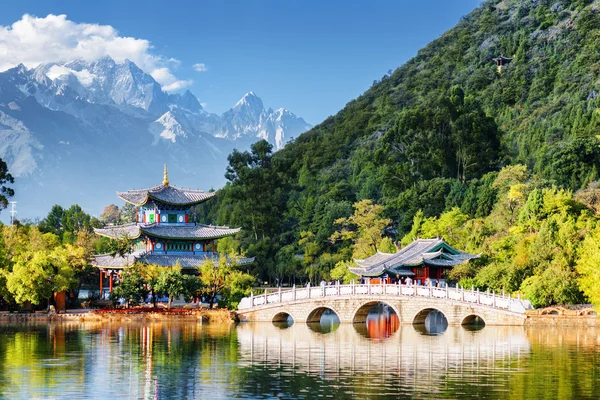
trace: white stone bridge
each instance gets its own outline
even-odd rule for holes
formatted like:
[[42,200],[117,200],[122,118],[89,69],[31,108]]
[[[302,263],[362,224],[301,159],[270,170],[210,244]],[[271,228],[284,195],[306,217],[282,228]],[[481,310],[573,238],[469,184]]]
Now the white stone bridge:
[[294,288],[285,290],[281,288],[268,290],[263,294],[243,298],[239,305],[237,313],[240,321],[286,321],[289,315],[295,322],[319,322],[321,317],[326,310],[332,310],[339,318],[341,323],[364,323],[371,308],[378,303],[384,303],[394,310],[402,324],[423,324],[430,312],[437,310],[445,316],[449,325],[458,325],[469,324],[478,318],[488,325],[524,325],[526,319],[525,310],[532,308],[529,301],[504,295],[461,288],[442,288],[412,285],[390,284],[351,284],[327,286]]

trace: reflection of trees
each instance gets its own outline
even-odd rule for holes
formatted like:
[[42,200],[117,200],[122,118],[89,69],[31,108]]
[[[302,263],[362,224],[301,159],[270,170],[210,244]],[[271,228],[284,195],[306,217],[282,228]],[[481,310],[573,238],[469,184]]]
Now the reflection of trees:
[[595,328],[571,327],[567,328],[545,327],[532,327],[527,329],[527,336],[531,343],[533,351],[529,360],[523,365],[519,365],[521,372],[510,380],[510,392],[514,394],[514,398],[545,398],[574,399],[597,398],[600,388],[600,352],[598,346],[600,342],[600,329]]
[[230,366],[237,362],[237,342],[235,332],[230,326],[224,325],[215,326],[207,325],[203,326],[196,321],[183,323],[170,323],[160,322],[145,324],[122,324],[106,327],[99,332],[100,340],[113,342],[112,346],[102,346],[113,354],[106,358],[111,375],[128,377],[126,397],[135,398],[151,398],[157,397],[182,398],[190,398],[199,397],[219,379],[230,380]]
[[497,398],[591,398],[600,388],[600,368],[599,357],[600,329],[497,327],[487,327],[480,331],[472,332],[453,326],[440,336],[422,336],[410,326],[403,326],[387,338],[369,339],[358,333],[351,324],[342,324],[332,333],[317,333],[300,323],[283,330],[269,324],[203,325],[190,321],[182,323],[100,323],[5,327],[0,332],[0,398],[54,397],[91,398],[159,398],[306,397],[408,397],[416,395],[438,398],[474,397]]
[[[68,327],[61,327],[53,324],[47,325],[27,324],[25,325],[3,325],[0,337],[0,397],[4,394],[18,393],[20,389],[35,388],[43,393],[52,392],[61,387],[65,375],[75,385],[84,383],[84,361],[82,336],[78,330]],[[62,356],[65,354],[71,354],[68,358]]]

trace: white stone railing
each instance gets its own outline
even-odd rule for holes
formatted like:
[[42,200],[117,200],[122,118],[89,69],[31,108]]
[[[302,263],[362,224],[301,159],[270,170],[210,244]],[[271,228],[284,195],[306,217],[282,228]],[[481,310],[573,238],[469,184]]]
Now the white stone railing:
[[284,290],[280,287],[269,293],[267,288],[263,294],[242,298],[237,309],[244,310],[269,304],[285,303],[307,299],[317,299],[328,297],[385,296],[405,296],[436,299],[446,299],[471,304],[475,304],[518,313],[523,313],[532,307],[530,302],[519,297],[515,298],[509,295],[486,292],[481,292],[477,289],[452,288],[448,287],[442,288],[427,286],[396,284],[351,284],[343,285],[339,284],[313,287],[309,285],[305,287],[288,289]]

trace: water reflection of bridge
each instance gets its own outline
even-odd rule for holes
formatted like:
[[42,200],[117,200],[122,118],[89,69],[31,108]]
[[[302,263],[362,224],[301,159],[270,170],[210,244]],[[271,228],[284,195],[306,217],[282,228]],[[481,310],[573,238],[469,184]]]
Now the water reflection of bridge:
[[317,374],[325,378],[334,378],[340,374],[360,374],[375,370],[392,375],[413,378],[427,374],[430,385],[436,375],[440,377],[449,371],[468,369],[510,369],[513,362],[529,356],[531,348],[523,327],[498,327],[473,332],[460,327],[451,327],[444,334],[436,336],[423,335],[410,326],[403,326],[389,338],[381,340],[369,339],[359,333],[352,325],[342,324],[334,333],[322,334],[314,331],[304,324],[296,324],[288,329],[280,329],[270,323],[244,324],[237,327],[241,365],[267,364],[272,365],[291,364],[296,370],[310,374]]

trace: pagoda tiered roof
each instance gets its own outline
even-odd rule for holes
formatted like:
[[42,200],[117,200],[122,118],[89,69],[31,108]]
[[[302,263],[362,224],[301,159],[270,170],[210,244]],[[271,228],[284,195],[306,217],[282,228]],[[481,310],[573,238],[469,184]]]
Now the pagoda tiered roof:
[[207,192],[200,190],[196,190],[173,187],[163,183],[163,184],[150,188],[135,190],[131,190],[123,192],[117,192],[118,196],[125,201],[137,206],[141,206],[145,204],[150,200],[155,200],[166,204],[180,206],[191,206],[201,203],[214,196],[217,192]]
[[[131,266],[137,262],[167,267],[171,267],[177,264],[183,269],[194,269],[199,267],[207,260],[211,260],[214,262],[218,262],[220,255],[216,253],[207,253],[191,255],[171,254],[159,254],[144,253],[140,254],[128,254],[123,256],[106,254],[98,255],[94,256],[92,264],[99,268],[108,269],[122,269]],[[255,258],[241,258],[236,261],[240,265],[245,265],[253,262]]]
[[111,226],[94,230],[96,234],[116,239],[121,239],[126,237],[130,239],[135,239],[143,235],[165,239],[216,239],[229,236],[239,232],[241,228],[231,228],[224,226],[218,226],[190,223],[182,225],[161,224],[153,223],[149,224],[143,223],[132,223],[116,226]]
[[415,274],[406,268],[426,265],[444,267],[453,267],[480,256],[460,251],[452,247],[441,238],[435,239],[418,239],[401,249],[395,253],[385,253],[379,252],[374,255],[363,260],[354,260],[359,267],[349,269],[352,273],[362,276],[379,276],[385,273],[402,275],[403,276],[411,276]]

